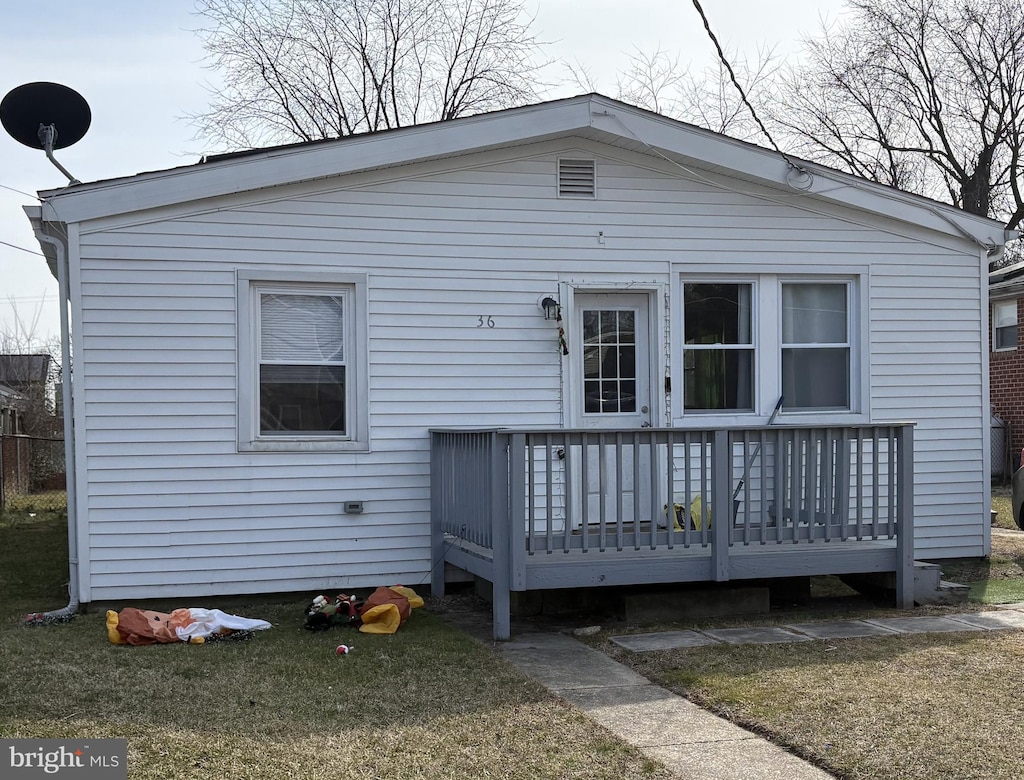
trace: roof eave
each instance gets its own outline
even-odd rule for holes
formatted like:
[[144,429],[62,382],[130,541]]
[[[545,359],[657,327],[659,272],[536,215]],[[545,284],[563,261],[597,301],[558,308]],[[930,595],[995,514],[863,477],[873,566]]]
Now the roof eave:
[[809,185],[790,186],[792,167],[777,153],[598,95],[586,95],[537,105],[309,145],[291,145],[202,164],[41,193],[65,224],[266,188],[542,140],[572,134],[616,136],[701,168],[715,170],[780,189],[796,197],[803,196],[900,220],[969,240],[986,249],[1001,247],[1009,237],[1002,224],[923,197],[917,196],[802,160],[796,162],[811,175]]

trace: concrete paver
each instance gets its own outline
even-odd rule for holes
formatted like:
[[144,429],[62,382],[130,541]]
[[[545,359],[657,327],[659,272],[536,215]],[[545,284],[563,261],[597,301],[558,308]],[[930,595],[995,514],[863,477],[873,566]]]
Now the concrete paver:
[[831,621],[793,624],[786,624],[784,627],[816,639],[835,639],[856,638],[878,636],[891,636],[897,632],[891,629],[858,620],[850,620],[846,621]]
[[640,747],[663,746],[667,744],[686,744],[713,741],[732,741],[751,738],[751,734],[743,729],[658,686],[649,685],[624,688],[582,688],[558,691],[558,695],[578,707],[594,720],[631,744]]
[[685,767],[685,773],[680,776],[689,780],[823,780],[834,777],[769,742],[759,739],[749,739],[732,743],[720,742],[653,747],[644,751],[651,757],[671,768]]
[[1024,602],[1018,602],[1009,604],[999,605],[995,608],[999,609],[1003,609],[1018,610],[1024,611]]
[[616,637],[610,637],[610,641],[626,649],[636,652],[642,652],[702,646],[712,644],[718,644],[719,641],[699,632],[690,630],[691,631],[670,631],[654,633],[625,635]]
[[790,643],[812,641],[809,637],[801,635],[778,626],[735,628],[708,630],[701,632],[708,636],[729,644],[761,644]]
[[895,618],[879,618],[866,620],[868,623],[890,629],[899,633],[913,634],[922,633],[939,633],[965,631],[979,631],[983,629],[946,617],[897,617]]
[[985,629],[990,630],[1017,628],[1024,628],[1024,611],[1001,610],[978,613],[966,614],[953,616],[957,621]]

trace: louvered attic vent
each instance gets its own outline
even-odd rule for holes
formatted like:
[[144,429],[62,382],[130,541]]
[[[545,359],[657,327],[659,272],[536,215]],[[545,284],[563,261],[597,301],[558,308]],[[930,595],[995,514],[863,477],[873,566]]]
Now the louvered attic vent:
[[596,164],[594,160],[578,159],[559,159],[558,164],[558,196],[565,197],[594,198],[596,194]]

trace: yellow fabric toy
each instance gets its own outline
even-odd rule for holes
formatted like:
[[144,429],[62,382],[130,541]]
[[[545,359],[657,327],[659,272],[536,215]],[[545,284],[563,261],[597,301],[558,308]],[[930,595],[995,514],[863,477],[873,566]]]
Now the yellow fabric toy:
[[360,611],[362,623],[359,629],[361,633],[376,634],[393,634],[410,615],[412,609],[422,607],[425,601],[411,589],[400,585],[392,587],[380,587],[367,599]]

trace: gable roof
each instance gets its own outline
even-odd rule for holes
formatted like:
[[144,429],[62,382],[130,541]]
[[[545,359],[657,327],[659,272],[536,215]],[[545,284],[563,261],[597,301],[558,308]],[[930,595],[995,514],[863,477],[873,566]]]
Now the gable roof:
[[213,156],[193,165],[40,192],[40,196],[55,208],[25,207],[30,219],[72,223],[255,190],[537,142],[562,137],[581,137],[644,154],[651,154],[683,167],[689,166],[780,189],[786,193],[866,211],[966,239],[993,250],[1017,235],[996,221],[973,215],[951,206],[798,159],[798,176],[778,153],[599,95],[592,94],[456,119],[328,140],[315,141]]
[[45,382],[49,375],[52,358],[47,354],[13,354],[11,355],[0,355],[0,385],[4,385],[13,390],[23,389],[32,383]]
[[1024,261],[989,272],[989,286],[990,296],[994,298],[1003,298],[1012,297],[1024,293]]

